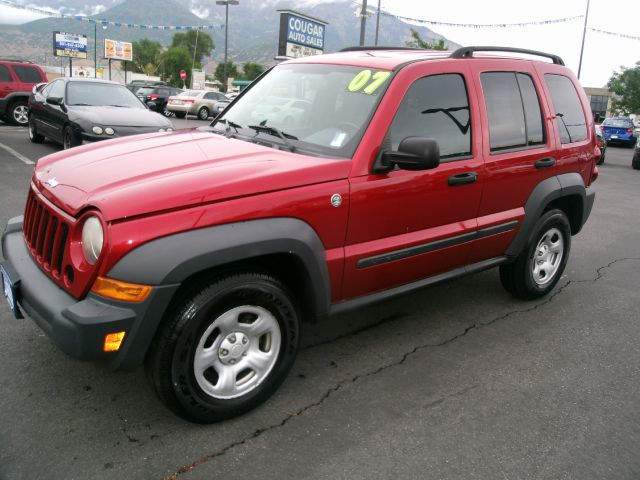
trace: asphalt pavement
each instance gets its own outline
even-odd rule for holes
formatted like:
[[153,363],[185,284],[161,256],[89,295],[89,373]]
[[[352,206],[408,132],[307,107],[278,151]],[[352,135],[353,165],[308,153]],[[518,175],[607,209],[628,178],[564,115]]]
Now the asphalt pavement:
[[[115,374],[98,364],[77,362],[57,350],[31,320],[14,320],[5,304],[0,302],[0,479],[242,479],[599,479],[640,479],[640,262],[640,172],[630,169],[632,149],[610,147],[595,186],[597,193],[594,209],[583,231],[573,239],[568,267],[552,294],[536,302],[514,300],[501,287],[496,269],[446,283],[305,329],[302,349],[288,380],[269,402],[240,418],[210,426],[192,425],[172,415],[158,402],[148,386],[143,370]],[[33,164],[24,163],[59,149],[54,144],[30,145],[25,130],[0,124],[0,224],[22,212]],[[190,119],[188,127],[203,123]],[[183,121],[173,120],[179,129]]]

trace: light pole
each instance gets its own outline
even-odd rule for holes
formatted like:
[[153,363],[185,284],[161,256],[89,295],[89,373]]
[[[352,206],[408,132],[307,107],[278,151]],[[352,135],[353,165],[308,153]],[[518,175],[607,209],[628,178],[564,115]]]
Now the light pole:
[[581,70],[583,57],[584,47],[587,27],[589,11],[589,6],[590,0],[587,0],[586,10],[585,17],[583,32],[582,42],[581,47],[579,63],[578,71],[578,75],[577,76],[579,80],[580,78]]
[[240,1],[236,0],[217,0],[216,3],[218,5],[225,5],[225,35],[224,58],[224,83],[223,88],[225,94],[227,91],[227,86],[228,80],[227,73],[227,57],[228,35],[228,19],[229,5],[238,5]]
[[365,38],[366,21],[367,11],[367,0],[363,0],[361,12],[361,16],[360,37],[360,46],[364,46]]

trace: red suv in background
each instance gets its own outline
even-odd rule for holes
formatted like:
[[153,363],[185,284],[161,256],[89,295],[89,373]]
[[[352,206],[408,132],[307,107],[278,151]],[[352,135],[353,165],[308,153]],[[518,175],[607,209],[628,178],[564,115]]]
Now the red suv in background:
[[[518,299],[536,299],[553,290],[567,264],[572,240],[591,213],[599,155],[589,102],[576,78],[557,56],[532,51],[491,47],[466,47],[453,52],[364,48],[283,62],[255,81],[209,127],[111,140],[50,155],[38,160],[29,188],[24,215],[10,219],[2,239],[4,291],[16,316],[26,312],[63,351],[77,358],[106,360],[113,368],[131,368],[144,362],[154,390],[171,411],[194,422],[211,422],[241,414],[265,401],[285,379],[299,348],[301,322],[315,321],[465,274],[499,266],[502,285]],[[273,97],[292,99],[276,108],[285,109],[297,100],[307,103],[306,113],[287,123],[288,113],[256,107],[273,104]],[[500,50],[544,57],[546,61],[500,57]]]
[[34,64],[26,61],[0,59],[0,118],[6,122],[24,126],[28,125],[28,99],[33,87],[37,84],[47,81],[46,77],[41,68]]

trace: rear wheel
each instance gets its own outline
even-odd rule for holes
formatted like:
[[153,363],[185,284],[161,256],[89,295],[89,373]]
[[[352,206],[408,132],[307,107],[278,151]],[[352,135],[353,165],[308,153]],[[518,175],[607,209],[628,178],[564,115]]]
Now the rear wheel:
[[571,233],[568,219],[562,210],[554,209],[543,214],[534,227],[533,233],[525,248],[512,264],[500,266],[500,279],[505,289],[517,298],[526,299],[534,299],[544,296],[552,290],[562,275],[569,256],[571,240]]
[[151,382],[162,402],[176,414],[188,420],[200,423],[210,423],[239,415],[257,406],[270,397],[284,380],[294,361],[299,345],[299,326],[297,313],[284,286],[271,276],[255,273],[228,275],[186,294],[167,315],[154,340],[146,360],[146,369]]
[[29,138],[32,143],[43,143],[43,142],[45,138],[43,135],[38,134],[36,128],[34,120],[32,115],[30,115],[28,121],[28,132]]
[[8,116],[12,123],[22,126],[27,126],[28,122],[28,115],[29,109],[26,101],[16,101],[11,105],[9,109]]
[[197,114],[199,119],[203,120],[207,120],[209,117],[210,113],[208,108],[206,107],[202,107],[199,109]]
[[185,118],[186,114],[185,112],[173,112],[176,117],[180,119],[181,119]]
[[640,156],[637,152],[636,154],[634,154],[632,161],[632,168],[637,170],[640,169]]

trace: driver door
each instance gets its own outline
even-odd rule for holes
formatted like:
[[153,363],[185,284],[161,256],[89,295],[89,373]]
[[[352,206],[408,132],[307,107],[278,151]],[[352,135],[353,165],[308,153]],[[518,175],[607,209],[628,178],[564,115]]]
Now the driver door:
[[345,271],[342,298],[347,299],[399,286],[467,265],[471,244],[476,235],[478,210],[483,186],[483,161],[476,140],[480,138],[476,103],[469,94],[472,84],[463,65],[458,70],[437,71],[435,66],[423,64],[405,68],[412,74],[402,71],[394,81],[393,88],[403,90],[405,94],[395,95],[401,100],[380,148],[396,150],[403,139],[412,135],[438,140],[441,156],[440,165],[431,170],[413,171],[396,169],[384,174],[371,173],[351,178],[350,215],[345,250]]

